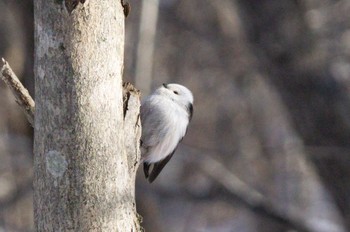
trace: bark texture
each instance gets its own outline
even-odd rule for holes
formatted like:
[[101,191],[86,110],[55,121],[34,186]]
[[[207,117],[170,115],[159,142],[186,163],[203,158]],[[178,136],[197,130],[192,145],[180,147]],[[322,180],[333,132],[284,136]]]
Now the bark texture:
[[[120,1],[89,1],[77,5],[72,11],[68,12],[63,1],[36,0],[34,4],[35,20],[35,93],[36,98],[34,152],[34,214],[36,231],[139,231],[139,223],[136,215],[134,194],[135,174],[139,158],[138,143],[140,128],[138,117],[139,97],[137,91],[128,92],[130,103],[125,111],[123,110],[122,89],[122,79],[124,48],[124,15]],[[129,116],[124,123],[123,112]],[[129,164],[133,163],[133,169],[129,171]]]

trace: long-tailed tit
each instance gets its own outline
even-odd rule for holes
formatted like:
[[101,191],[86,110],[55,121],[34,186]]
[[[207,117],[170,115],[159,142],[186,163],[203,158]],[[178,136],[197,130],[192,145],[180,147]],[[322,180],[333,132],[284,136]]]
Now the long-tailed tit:
[[[153,182],[174,154],[178,144],[182,139],[186,133],[188,124],[192,117],[193,111],[193,96],[190,90],[183,86],[178,84],[163,84],[144,100],[141,106],[141,121],[142,125],[141,148],[141,154],[144,165],[144,173],[146,178],[150,183]],[[152,171],[149,169],[153,163]]]

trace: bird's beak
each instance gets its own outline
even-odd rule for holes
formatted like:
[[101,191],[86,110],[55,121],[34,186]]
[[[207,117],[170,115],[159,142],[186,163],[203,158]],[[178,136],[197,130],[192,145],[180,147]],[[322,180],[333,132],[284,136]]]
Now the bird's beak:
[[163,83],[163,85],[166,89],[167,88],[167,84]]

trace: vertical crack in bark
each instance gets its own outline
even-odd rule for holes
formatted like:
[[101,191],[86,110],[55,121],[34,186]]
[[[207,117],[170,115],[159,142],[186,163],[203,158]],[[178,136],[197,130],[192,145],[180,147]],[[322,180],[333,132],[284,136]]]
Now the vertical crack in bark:
[[65,5],[68,12],[70,13],[76,8],[79,3],[84,4],[86,0],[65,0]]
[[128,154],[128,161],[130,172],[136,172],[139,163],[140,157],[140,151],[139,149],[141,132],[140,113],[140,91],[135,88],[131,83],[125,82],[123,85],[123,109],[125,138],[125,142],[126,150]]
[[126,113],[128,109],[128,104],[130,96],[130,92],[128,88],[129,84],[130,86],[131,84],[127,82],[124,82],[123,85],[123,116],[125,121],[125,119]]
[[123,11],[126,18],[129,14],[131,10],[131,6],[130,3],[126,2],[123,1],[125,0],[121,0],[121,4],[123,8]]

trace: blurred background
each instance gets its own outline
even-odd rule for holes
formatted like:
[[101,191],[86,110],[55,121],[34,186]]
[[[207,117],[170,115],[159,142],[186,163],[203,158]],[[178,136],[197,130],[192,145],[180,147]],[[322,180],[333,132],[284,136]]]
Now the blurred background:
[[[265,197],[272,205],[287,215],[292,212],[302,218],[302,222],[316,232],[350,232],[350,7],[349,0],[137,0],[129,0],[132,10],[126,21],[125,65],[124,80],[132,83],[141,90],[143,97],[163,83],[177,82],[190,88],[194,94],[194,116],[185,138],[172,159],[154,183],[150,184],[145,180],[140,169],[136,187],[138,212],[142,215],[145,230],[151,232],[264,232],[296,231],[245,205],[229,186],[231,179],[238,178]],[[32,130],[7,87],[0,80],[0,231],[33,231],[32,198]],[[0,56],[7,60],[33,96],[33,3],[29,0],[0,0]]]

